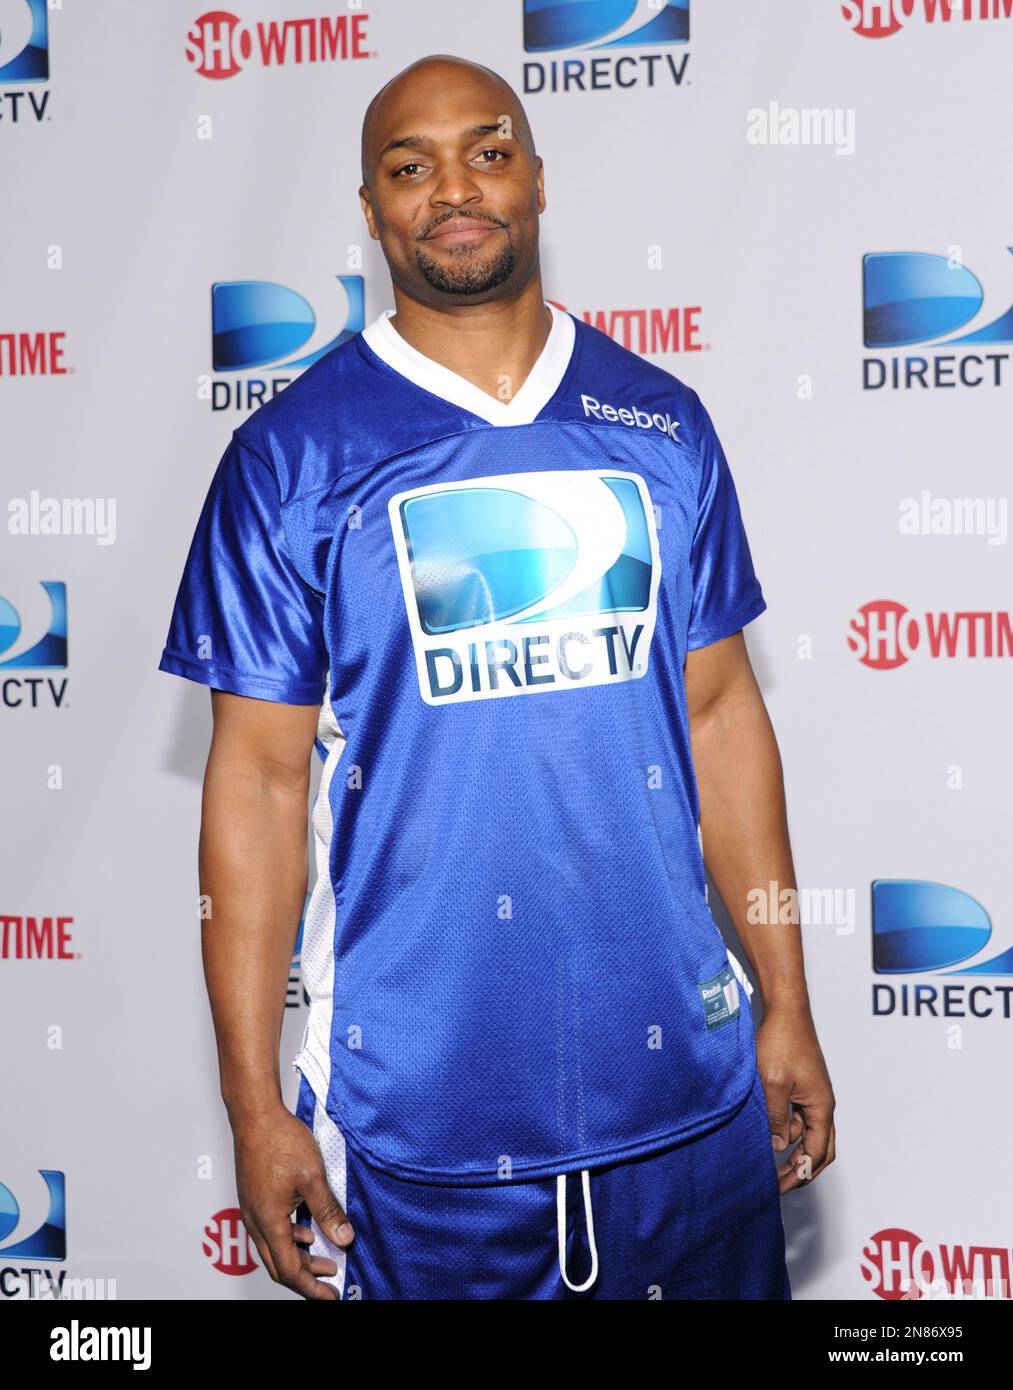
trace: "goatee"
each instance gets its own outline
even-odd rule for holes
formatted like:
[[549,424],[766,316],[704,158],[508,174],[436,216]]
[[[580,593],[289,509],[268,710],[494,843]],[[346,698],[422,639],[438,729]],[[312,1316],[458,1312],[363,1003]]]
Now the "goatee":
[[442,293],[464,295],[479,294],[498,286],[508,279],[515,267],[515,256],[513,244],[509,240],[492,261],[478,260],[468,246],[459,248],[452,262],[448,264],[426,255],[421,247],[416,252],[416,261],[424,277],[431,286]]

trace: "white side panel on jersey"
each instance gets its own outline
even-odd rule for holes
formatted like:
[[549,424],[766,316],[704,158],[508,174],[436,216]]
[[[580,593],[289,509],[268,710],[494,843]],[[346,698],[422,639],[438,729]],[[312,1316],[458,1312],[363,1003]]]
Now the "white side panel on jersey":
[[329,861],[333,832],[333,818],[329,796],[332,777],[345,746],[345,737],[334,716],[329,697],[325,694],[319,717],[317,737],[327,750],[312,818],[315,843],[316,881],[306,908],[301,951],[301,970],[304,987],[309,997],[309,1012],[299,1051],[291,1065],[303,1072],[313,1089],[322,1111],[325,1105],[330,1082],[330,1037],[333,1006],[334,942],[336,911]]

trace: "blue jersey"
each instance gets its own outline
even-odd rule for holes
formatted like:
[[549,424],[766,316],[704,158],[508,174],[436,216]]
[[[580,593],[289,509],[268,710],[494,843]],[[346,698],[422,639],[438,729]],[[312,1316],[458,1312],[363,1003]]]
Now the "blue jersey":
[[316,747],[324,765],[313,816],[318,874],[305,917],[301,966],[311,1006],[296,1065],[348,1142],[364,1159],[398,1175],[454,1185],[546,1176],[650,1152],[711,1127],[742,1104],[754,1080],[755,1043],[749,998],[707,906],[683,673],[687,652],[731,635],[764,610],[727,462],[709,416],[693,389],[555,306],[544,350],[518,392],[501,401],[409,346],[385,314],[312,366],[235,430],[211,483],[186,563],[159,669],[254,699],[321,705]]

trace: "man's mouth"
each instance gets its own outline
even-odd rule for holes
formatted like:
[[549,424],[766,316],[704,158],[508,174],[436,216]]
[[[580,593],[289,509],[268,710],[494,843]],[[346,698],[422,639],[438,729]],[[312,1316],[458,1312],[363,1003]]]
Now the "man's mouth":
[[501,229],[496,224],[467,216],[467,218],[450,218],[439,225],[423,239],[445,245],[464,244],[482,239],[490,233]]

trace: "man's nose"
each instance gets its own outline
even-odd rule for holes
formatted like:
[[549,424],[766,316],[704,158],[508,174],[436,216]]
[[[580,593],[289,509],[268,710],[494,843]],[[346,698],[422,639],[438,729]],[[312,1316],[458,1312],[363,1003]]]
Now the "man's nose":
[[459,166],[452,166],[440,172],[433,184],[430,201],[433,206],[448,206],[458,207],[481,199],[481,191],[470,171]]

